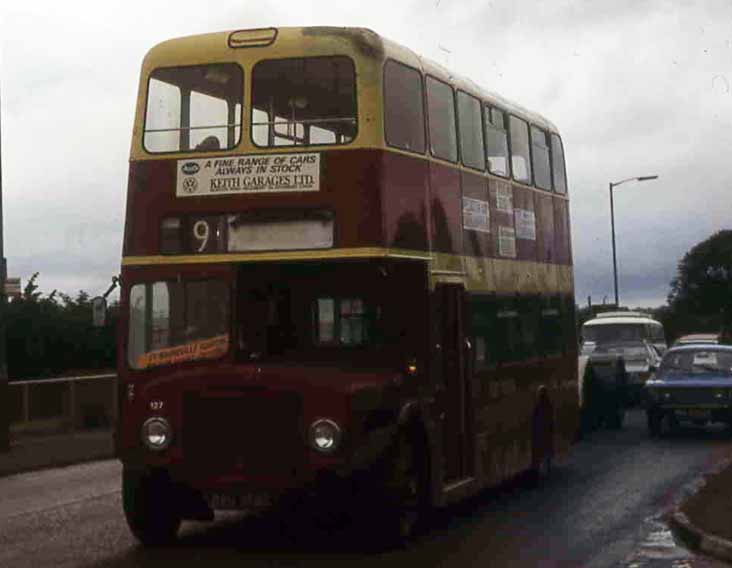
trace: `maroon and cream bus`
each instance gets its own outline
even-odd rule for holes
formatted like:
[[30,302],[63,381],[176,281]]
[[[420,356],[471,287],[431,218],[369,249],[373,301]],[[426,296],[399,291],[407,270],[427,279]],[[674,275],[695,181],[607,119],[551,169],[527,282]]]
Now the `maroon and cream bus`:
[[568,198],[562,141],[550,122],[365,29],[312,27],[246,30],[175,39],[153,47],[143,62],[132,142],[122,265],[117,452],[123,464],[123,502],[130,529],[145,544],[169,542],[184,519],[211,519],[216,509],[288,508],[304,493],[327,502],[330,492],[381,507],[382,525],[407,534],[420,514],[464,498],[522,472],[542,473],[573,441],[578,423],[577,366]]

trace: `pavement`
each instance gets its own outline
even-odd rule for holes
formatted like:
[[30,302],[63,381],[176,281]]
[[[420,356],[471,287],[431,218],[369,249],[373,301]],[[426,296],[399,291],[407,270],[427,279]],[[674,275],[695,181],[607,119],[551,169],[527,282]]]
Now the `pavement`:
[[11,446],[9,452],[0,453],[0,477],[25,472],[111,458],[114,454],[113,431],[106,429],[95,430],[43,436],[18,436],[11,439]]
[[[684,487],[684,496],[669,513],[667,520],[672,530],[687,547],[702,554],[732,563],[732,541],[720,535],[729,535],[729,503],[732,498],[732,492],[728,492],[727,483],[732,473],[732,458],[728,458],[715,469]],[[715,514],[701,515],[706,518],[698,518],[700,505],[708,511],[714,510]],[[720,480],[725,483],[721,493],[718,486]],[[689,504],[694,501],[696,506],[690,508]]]

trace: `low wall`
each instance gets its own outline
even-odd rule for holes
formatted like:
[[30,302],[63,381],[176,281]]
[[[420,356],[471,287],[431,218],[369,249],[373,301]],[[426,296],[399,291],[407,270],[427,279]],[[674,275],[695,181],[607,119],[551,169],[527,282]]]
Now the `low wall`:
[[10,436],[49,434],[101,428],[108,429],[113,428],[116,422],[117,394],[115,374],[102,374],[90,376],[55,378],[51,379],[10,381],[8,385],[8,407],[10,414]]

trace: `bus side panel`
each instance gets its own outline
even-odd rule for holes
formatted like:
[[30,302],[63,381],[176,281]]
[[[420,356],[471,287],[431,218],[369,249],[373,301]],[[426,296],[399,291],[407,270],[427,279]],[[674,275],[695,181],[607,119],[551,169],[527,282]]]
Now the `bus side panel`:
[[538,250],[537,259],[539,262],[552,263],[557,263],[557,256],[555,248],[555,230],[553,201],[552,196],[536,194],[535,199],[537,230],[537,240]]
[[[464,227],[463,233],[464,249],[463,254],[474,257],[488,257],[492,256],[493,248],[492,235],[489,231],[491,222],[491,217],[489,213],[488,227],[474,227],[468,228]],[[488,183],[487,178],[468,172],[462,172],[461,176],[463,197],[482,201],[483,202],[489,202]]]
[[535,215],[535,209],[534,198],[535,192],[524,187],[515,185],[513,188],[513,198],[515,215],[516,235],[516,258],[520,260],[537,261],[536,220],[534,222],[534,230],[533,239],[530,233],[530,227],[531,223],[530,218],[525,218],[528,213]]
[[494,178],[489,178],[490,207],[490,213],[491,233],[495,236],[493,240],[493,247],[488,256],[496,257],[500,256],[498,235],[501,227],[514,228],[514,217],[512,205],[512,198],[513,192],[511,183],[507,181]]
[[429,165],[425,160],[392,152],[383,152],[382,157],[381,199],[384,224],[384,246],[392,248],[425,251],[429,250],[429,220],[427,215],[429,178]]
[[[436,252],[458,255],[462,252],[462,217],[461,200],[455,197],[461,195],[459,170],[451,166],[446,166],[436,162],[429,162],[430,176],[431,240],[432,250]],[[451,267],[445,268],[461,270],[461,266]]]
[[160,250],[160,222],[158,212],[167,210],[173,197],[175,180],[176,162],[171,160],[158,160],[146,162],[131,162],[129,169],[129,183],[127,197],[127,212],[123,256],[158,254]]
[[555,249],[557,252],[557,263],[564,265],[572,265],[571,254],[571,247],[568,206],[568,202],[562,198],[554,197],[554,204],[555,234]]

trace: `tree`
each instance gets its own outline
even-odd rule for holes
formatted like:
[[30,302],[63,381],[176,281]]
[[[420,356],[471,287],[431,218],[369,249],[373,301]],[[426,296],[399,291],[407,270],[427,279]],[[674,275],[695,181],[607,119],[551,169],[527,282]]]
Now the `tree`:
[[729,329],[732,325],[732,230],[722,230],[691,248],[679,263],[676,276],[671,282],[671,290],[668,296],[670,316],[685,327],[684,323],[699,326],[695,329],[683,331],[717,331],[723,328]]
[[15,378],[41,377],[61,374],[67,372],[82,372],[93,369],[106,369],[114,367],[115,357],[115,335],[116,311],[111,310],[108,322],[103,328],[93,328],[92,323],[92,313],[89,295],[80,290],[75,297],[55,291],[47,295],[40,292],[37,282],[38,272],[29,279],[22,296],[9,304],[6,311],[8,356],[7,360],[9,376]]

